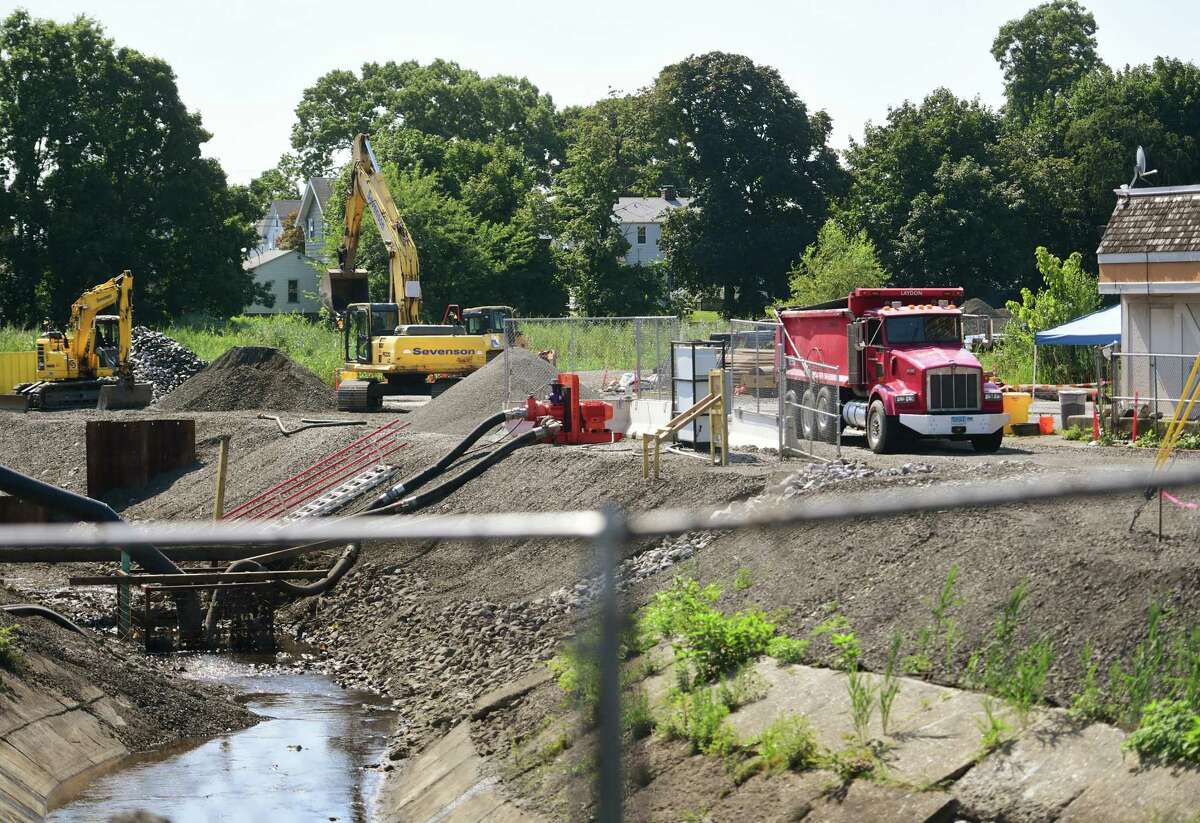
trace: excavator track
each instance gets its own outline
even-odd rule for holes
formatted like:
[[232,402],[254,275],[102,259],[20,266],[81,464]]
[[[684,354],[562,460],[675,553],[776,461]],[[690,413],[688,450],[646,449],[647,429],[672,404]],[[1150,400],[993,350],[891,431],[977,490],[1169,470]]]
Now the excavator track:
[[377,381],[353,379],[341,381],[336,394],[338,411],[362,412],[375,411],[382,408],[382,393]]

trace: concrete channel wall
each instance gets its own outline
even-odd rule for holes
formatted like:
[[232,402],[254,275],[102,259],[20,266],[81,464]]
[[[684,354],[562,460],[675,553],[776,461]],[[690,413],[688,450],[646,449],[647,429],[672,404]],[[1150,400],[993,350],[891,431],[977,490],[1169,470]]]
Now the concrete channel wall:
[[[115,700],[93,685],[83,682],[52,661],[35,653],[27,653],[23,658],[21,679],[5,674],[0,681],[0,819],[18,821],[41,821],[60,786],[129,753],[114,730],[125,725]],[[74,682],[78,695],[69,696],[54,688],[46,687],[45,682]]]

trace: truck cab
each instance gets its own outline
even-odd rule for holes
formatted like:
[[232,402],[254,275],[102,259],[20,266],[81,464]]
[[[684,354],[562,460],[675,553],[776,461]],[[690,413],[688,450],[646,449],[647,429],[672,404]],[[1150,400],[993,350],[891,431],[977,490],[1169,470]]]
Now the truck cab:
[[844,425],[866,430],[868,445],[876,452],[892,451],[915,437],[968,439],[979,452],[998,450],[1007,416],[1003,414],[1001,392],[996,385],[984,381],[982,366],[962,344],[961,288],[900,289],[856,289],[844,300],[806,308],[785,310],[779,314],[790,408],[797,409],[796,430],[805,439],[833,440]]

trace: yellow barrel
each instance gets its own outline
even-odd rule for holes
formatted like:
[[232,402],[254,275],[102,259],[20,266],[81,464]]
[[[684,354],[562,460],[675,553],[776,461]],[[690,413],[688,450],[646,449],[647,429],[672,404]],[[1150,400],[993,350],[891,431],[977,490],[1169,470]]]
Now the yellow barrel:
[[1003,410],[1009,417],[1009,424],[1004,427],[1004,434],[1012,434],[1011,424],[1028,423],[1029,411],[1032,401],[1032,394],[1023,392],[1004,392],[1003,397]]

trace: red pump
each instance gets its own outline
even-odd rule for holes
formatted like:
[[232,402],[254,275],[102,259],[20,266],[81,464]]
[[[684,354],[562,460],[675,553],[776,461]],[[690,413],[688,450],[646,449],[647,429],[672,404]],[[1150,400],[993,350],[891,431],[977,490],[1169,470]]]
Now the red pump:
[[580,400],[579,377],[573,373],[560,373],[550,385],[550,392],[546,401],[540,401],[531,396],[527,399],[527,420],[534,422],[547,417],[560,421],[561,427],[554,437],[557,444],[581,444],[602,443],[622,439],[624,434],[606,429],[607,421],[612,419],[614,413],[612,404],[598,400]]

